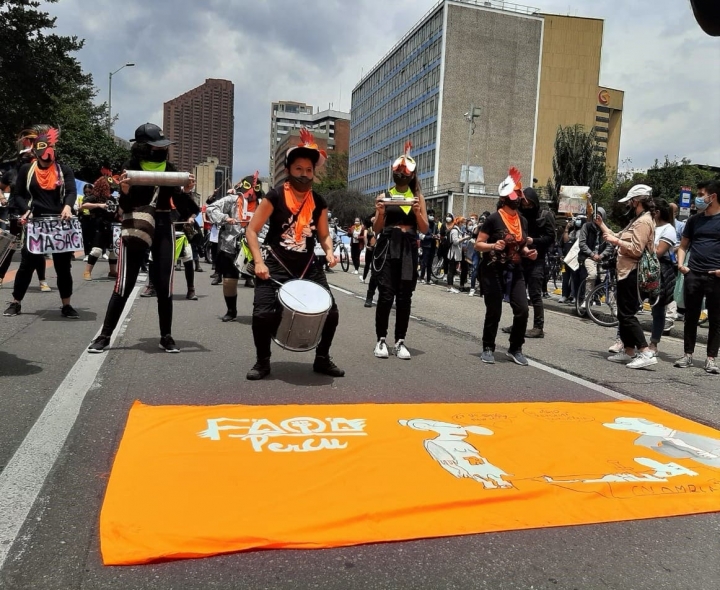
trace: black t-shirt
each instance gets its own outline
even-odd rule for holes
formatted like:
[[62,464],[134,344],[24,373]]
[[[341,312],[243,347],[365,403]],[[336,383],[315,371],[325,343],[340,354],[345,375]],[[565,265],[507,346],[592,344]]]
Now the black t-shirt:
[[690,259],[686,266],[695,272],[704,273],[720,269],[720,214],[709,216],[702,214],[697,214],[692,216],[687,220],[682,237],[690,240]]
[[[33,215],[59,215],[65,206],[74,207],[77,195],[77,191],[73,172],[69,167],[61,163],[56,163],[62,173],[64,184],[49,190],[43,189],[39,184],[35,175],[30,181],[29,190],[27,180],[32,164],[24,164],[19,171],[15,187],[16,207],[20,213],[25,213],[31,206]],[[61,177],[58,173],[58,182]]]
[[483,225],[480,231],[489,236],[487,240],[487,244],[493,244],[501,240],[505,240],[506,246],[503,251],[492,250],[483,253],[482,263],[486,266],[492,266],[505,265],[509,263],[518,264],[521,262],[521,257],[520,252],[525,245],[527,237],[527,221],[524,217],[520,216],[522,231],[522,240],[518,242],[515,237],[508,229],[499,213],[495,212],[490,215]]
[[271,189],[265,197],[273,205],[273,211],[269,219],[269,228],[264,243],[272,247],[273,251],[291,271],[299,276],[314,255],[314,250],[317,239],[317,224],[321,215],[326,215],[327,204],[324,198],[313,190],[313,196],[315,207],[312,213],[312,220],[309,228],[305,229],[305,240],[296,244],[295,237],[297,216],[293,215],[285,203],[284,189]]

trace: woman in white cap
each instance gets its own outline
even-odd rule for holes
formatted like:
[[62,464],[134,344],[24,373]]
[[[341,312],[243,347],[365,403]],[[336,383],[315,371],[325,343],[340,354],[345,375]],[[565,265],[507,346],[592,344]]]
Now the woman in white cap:
[[621,232],[615,233],[607,227],[600,216],[596,217],[595,222],[602,231],[604,240],[616,247],[618,252],[617,267],[617,312],[619,323],[619,336],[624,345],[624,351],[618,352],[607,358],[612,362],[623,363],[629,368],[638,369],[657,364],[657,359],[649,347],[636,314],[641,304],[638,287],[638,265],[645,249],[655,252],[654,241],[655,225],[653,216],[655,207],[652,197],[652,188],[646,185],[641,184],[633,186],[624,198],[620,199],[619,203],[627,203],[629,215],[634,218]]

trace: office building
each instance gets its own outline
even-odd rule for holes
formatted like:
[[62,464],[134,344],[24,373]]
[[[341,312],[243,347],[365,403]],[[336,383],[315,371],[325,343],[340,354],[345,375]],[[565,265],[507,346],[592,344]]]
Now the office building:
[[270,148],[268,173],[272,177],[276,168],[276,154],[281,143],[285,141],[287,135],[294,130],[298,132],[301,127],[305,127],[314,133],[319,132],[327,134],[331,148],[340,152],[349,150],[349,130],[350,114],[330,109],[320,112],[316,112],[313,106],[302,103],[290,101],[272,102],[271,113]]
[[170,147],[170,159],[182,170],[192,171],[196,165],[205,163],[209,157],[217,158],[219,166],[226,167],[231,175],[233,158],[234,118],[234,84],[227,80],[207,79],[204,84],[164,104],[163,126],[165,135],[177,143]]
[[[467,162],[471,167],[470,194],[494,193],[512,165],[522,170],[525,186],[536,176],[543,185],[552,169],[552,152],[557,126],[582,123],[588,130],[596,126],[599,136],[598,150],[607,155],[609,165],[617,165],[622,109],[622,92],[599,86],[599,58],[602,41],[602,21],[544,15],[537,9],[495,0],[440,0],[360,81],[352,93],[349,187],[371,194],[386,188],[390,162],[401,154],[406,140],[412,140],[419,175],[426,194],[462,192],[461,171]],[[471,105],[474,109],[473,133],[469,119]]]

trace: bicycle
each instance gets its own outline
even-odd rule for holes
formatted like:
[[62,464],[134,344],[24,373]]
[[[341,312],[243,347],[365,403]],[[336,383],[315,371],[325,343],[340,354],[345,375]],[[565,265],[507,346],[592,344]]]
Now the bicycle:
[[616,258],[613,258],[600,264],[601,268],[607,271],[604,278],[601,283],[594,288],[586,297],[586,308],[587,314],[593,322],[602,327],[616,327],[619,323],[617,316],[617,291]]
[[341,268],[344,272],[348,272],[350,267],[350,257],[349,252],[346,246],[342,241],[342,236],[347,234],[344,231],[338,228],[338,222],[336,218],[333,218],[329,224],[332,231],[333,239],[333,252],[337,251]]
[[552,247],[546,254],[545,261],[545,274],[553,284],[554,289],[558,289],[558,284],[562,285],[561,260],[556,247]]

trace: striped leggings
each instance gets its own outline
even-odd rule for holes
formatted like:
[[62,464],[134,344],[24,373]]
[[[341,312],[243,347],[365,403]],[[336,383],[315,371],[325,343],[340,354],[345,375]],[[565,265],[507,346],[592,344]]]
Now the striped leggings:
[[[153,262],[150,268],[151,272],[150,280],[157,293],[157,300],[160,336],[171,335],[173,310],[172,301],[172,290],[174,274],[174,256],[175,242],[174,229],[169,213],[155,213],[155,231],[151,251]],[[118,258],[118,275],[113,293],[110,300],[102,330],[104,336],[110,337],[117,326],[128,298],[135,286],[140,269],[145,259],[146,252],[128,250],[122,241]]]

